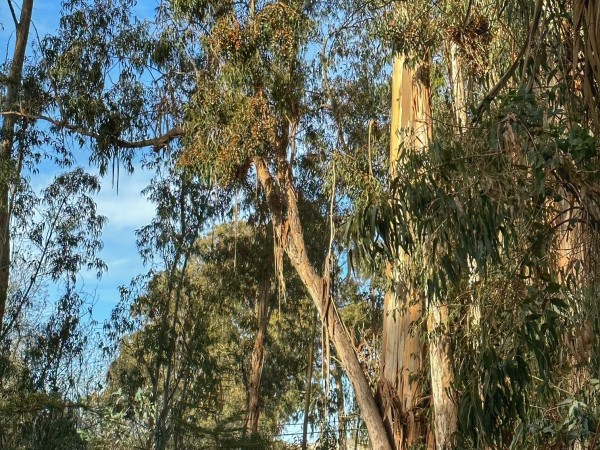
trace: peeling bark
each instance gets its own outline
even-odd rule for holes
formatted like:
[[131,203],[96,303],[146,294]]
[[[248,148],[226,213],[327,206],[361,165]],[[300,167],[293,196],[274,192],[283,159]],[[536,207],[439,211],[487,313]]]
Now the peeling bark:
[[[397,276],[400,266],[409,264],[408,255],[400,255],[395,265],[388,264],[386,271],[389,287],[384,300],[384,314],[379,399],[387,431],[391,437],[397,450],[406,449],[417,444],[426,444],[430,441],[428,421],[425,413],[427,405],[422,385],[425,357],[424,337],[420,326],[424,311],[424,300],[422,295],[416,292]],[[428,84],[424,83],[427,68],[423,66],[411,70],[405,66],[405,58],[397,55],[394,59],[392,78],[391,128],[390,149],[390,176],[395,177],[404,151],[419,151],[428,146],[430,129],[430,112]]]
[[[453,377],[448,331],[448,311],[446,306],[435,303],[430,304],[428,314],[430,377],[432,388],[431,398],[424,392],[422,380],[426,372],[426,341],[423,327],[425,308],[425,293],[416,290],[397,275],[402,267],[410,267],[410,257],[402,253],[394,265],[388,265],[386,273],[390,287],[385,296],[380,389],[380,400],[386,427],[397,449],[406,449],[418,444],[440,450],[450,448],[450,440],[457,427],[457,405],[450,396]],[[398,55],[394,60],[392,80],[391,132],[390,149],[390,176],[396,176],[404,151],[426,151],[430,141],[432,128],[428,66],[426,63],[411,69],[406,67],[404,58]],[[464,125],[463,112],[456,110],[456,118],[458,126]],[[433,405],[433,430],[425,413]],[[464,91],[459,88],[460,80],[455,85],[455,95],[464,97]]]
[[[387,290],[384,302],[384,317],[379,396],[386,427],[389,433],[393,438],[396,449],[407,449],[411,446],[427,441],[428,425],[424,412],[427,405],[424,396],[421,380],[425,358],[422,332],[419,324],[423,315],[423,307],[421,298],[412,303],[408,292],[401,298],[392,290]],[[400,285],[397,290],[402,289]]]

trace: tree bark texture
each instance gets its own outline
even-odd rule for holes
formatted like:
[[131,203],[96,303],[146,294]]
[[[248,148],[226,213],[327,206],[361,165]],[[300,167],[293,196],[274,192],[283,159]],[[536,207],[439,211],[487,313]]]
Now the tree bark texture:
[[452,102],[457,129],[458,133],[462,133],[467,124],[467,112],[465,92],[464,80],[461,62],[459,58],[459,50],[457,44],[451,41],[448,46],[449,60],[450,60],[449,75],[450,86],[452,94]]
[[452,353],[448,327],[449,321],[448,306],[439,304],[430,304],[428,312],[429,356],[432,397],[434,408],[434,430],[436,450],[448,450],[452,448],[452,436],[457,430],[458,423],[457,419],[458,415],[457,404],[452,394],[454,379],[452,364]]
[[[395,449],[407,449],[411,446],[426,443],[428,434],[428,425],[426,415],[427,402],[422,387],[422,381],[425,359],[424,338],[420,323],[423,316],[423,305],[422,298],[411,298],[412,291],[399,284],[393,289],[389,289],[384,298],[384,315],[379,396],[380,404],[388,434],[393,437]],[[402,296],[397,294],[404,289]]]
[[[410,257],[402,253],[394,265],[389,264],[386,270],[389,288],[385,296],[380,388],[379,397],[387,430],[393,438],[396,449],[406,449],[418,444],[431,448],[445,449],[450,447],[450,439],[457,426],[457,405],[450,396],[453,379],[448,331],[448,311],[446,306],[434,302],[429,305],[428,318],[428,330],[430,334],[429,361],[430,379],[432,387],[431,401],[424,391],[423,382],[426,372],[426,342],[423,325],[425,310],[425,292],[419,292],[398,274],[410,264]],[[391,131],[390,148],[390,176],[395,177],[405,151],[426,151],[430,141],[432,129],[428,64],[424,63],[413,69],[406,67],[404,56],[395,56],[392,77]],[[425,413],[432,404],[434,416],[433,431]],[[457,111],[457,124],[461,123],[461,111]],[[456,95],[464,95],[455,85]]]
[[364,419],[371,440],[372,448],[376,450],[391,450],[380,412],[376,403],[369,384],[361,365],[350,337],[328,292],[325,279],[316,272],[308,257],[295,191],[292,181],[291,169],[288,163],[280,161],[276,179],[272,176],[265,160],[257,157],[255,163],[258,177],[266,194],[272,219],[279,241],[283,244],[285,252],[306,288],[317,309],[337,352],[341,365],[353,386],[356,399]]
[[[13,173],[13,159],[14,135],[18,117],[14,115],[3,115],[2,129],[0,137],[2,141],[0,149],[0,336],[2,336],[2,329],[8,296],[10,265],[10,191],[11,181],[20,175]],[[19,22],[16,26],[16,39],[12,62],[10,68],[8,84],[4,101],[1,106],[3,112],[18,110],[18,99],[22,78],[23,68],[31,21],[33,5],[33,0],[23,0]]]
[[335,368],[334,377],[336,385],[336,402],[338,417],[338,437],[337,450],[347,450],[347,420],[345,412],[345,408],[344,389],[342,372],[340,368]]
[[[384,312],[379,397],[386,428],[392,439],[397,450],[403,450],[417,444],[426,444],[428,440],[428,425],[425,412],[427,406],[421,380],[423,375],[425,358],[424,336],[420,325],[422,321],[424,308],[423,297],[397,276],[401,265],[410,263],[407,255],[400,255],[396,264],[387,264],[386,273],[389,287],[384,299]],[[393,178],[398,172],[398,166],[405,150],[421,149],[428,145],[428,87],[418,79],[419,69],[410,69],[406,67],[404,57],[396,56],[393,64],[392,88],[390,154],[390,174]]]

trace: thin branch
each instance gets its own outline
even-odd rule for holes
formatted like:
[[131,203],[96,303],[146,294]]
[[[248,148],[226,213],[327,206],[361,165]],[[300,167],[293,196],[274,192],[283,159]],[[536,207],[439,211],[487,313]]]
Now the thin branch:
[[500,91],[512,76],[519,65],[521,60],[530,47],[533,40],[534,35],[537,30],[542,11],[544,0],[538,0],[536,6],[535,14],[528,36],[517,57],[507,71],[494,87],[489,92],[480,103],[476,110],[475,114],[472,121],[474,123],[478,122],[484,109],[493,101]]
[[12,0],[7,0],[8,5],[11,12],[11,13],[15,26],[17,30],[19,26],[19,22],[16,15],[14,8],[12,4]]
[[[152,147],[156,150],[162,149],[172,141],[185,135],[185,132],[181,126],[175,126],[163,135],[138,141],[131,141],[120,139],[116,139],[112,142],[116,147],[131,149],[143,148],[148,147]],[[56,127],[77,133],[81,135],[95,139],[100,139],[101,135],[97,133],[69,123],[65,121],[60,121],[44,115],[35,115],[17,111],[7,111],[5,112],[0,112],[0,116],[15,116],[19,118],[31,120],[41,120],[47,122]]]
[[469,0],[469,1],[465,15],[463,20],[462,27],[463,29],[466,28],[467,22],[470,16],[473,4],[473,0]]

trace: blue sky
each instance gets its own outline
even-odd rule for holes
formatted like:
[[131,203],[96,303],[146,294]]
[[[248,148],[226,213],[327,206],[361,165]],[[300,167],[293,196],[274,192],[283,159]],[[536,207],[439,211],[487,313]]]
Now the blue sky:
[[[106,319],[119,299],[118,286],[127,285],[133,277],[146,271],[137,252],[135,241],[135,230],[149,223],[154,214],[154,206],[141,195],[141,190],[147,186],[152,174],[138,166],[133,175],[126,175],[124,169],[120,171],[118,193],[111,174],[103,178],[101,191],[96,197],[98,212],[109,219],[103,233],[104,248],[100,256],[108,264],[108,270],[99,281],[93,273],[81,273],[79,277],[79,288],[85,292],[91,294],[95,300],[94,318],[100,322]],[[39,37],[52,33],[57,29],[60,16],[60,0],[38,0],[34,1],[33,22],[30,38],[30,44]],[[0,5],[0,64],[5,63],[12,54],[14,43],[14,25],[7,2],[2,1]],[[41,164],[40,173],[31,177],[32,185],[37,192],[46,186],[59,171],[49,164]],[[151,17],[158,1],[153,0],[142,0],[134,10],[141,17]],[[84,148],[77,152],[76,166],[88,166],[89,150]],[[14,0],[15,8],[18,16],[21,1]],[[97,174],[97,169],[89,168],[90,172]]]

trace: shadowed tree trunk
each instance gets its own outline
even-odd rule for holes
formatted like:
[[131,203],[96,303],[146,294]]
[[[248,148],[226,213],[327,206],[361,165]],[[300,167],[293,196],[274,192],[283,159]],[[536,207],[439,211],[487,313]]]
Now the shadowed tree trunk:
[[264,345],[267,333],[267,328],[270,316],[269,311],[269,299],[271,283],[269,277],[259,284],[257,295],[257,306],[256,304],[258,328],[255,338],[251,361],[251,370],[249,384],[248,409],[248,414],[246,424],[246,429],[249,434],[254,434],[258,432],[259,419],[261,402],[260,391],[262,374],[264,362]]
[[[449,324],[449,311],[447,305],[434,300],[429,306],[427,321],[427,328],[429,336],[429,349],[430,377],[434,417],[433,421],[436,449],[443,450],[452,448],[452,435],[457,431],[458,423],[458,406],[456,400],[452,396],[454,380],[454,375],[452,367],[452,351]],[[458,54],[458,47],[453,41],[449,43],[449,77],[452,94],[454,114],[456,122],[456,133],[462,134],[467,124],[465,84],[461,61]]]
[[307,386],[305,396],[305,402],[303,422],[302,446],[302,450],[306,450],[308,442],[307,438],[308,434],[309,415],[312,390],[312,384],[314,365],[315,342],[316,330],[316,318],[313,321],[311,334],[309,360],[307,372]]
[[337,446],[338,450],[347,450],[347,420],[345,412],[345,405],[343,381],[343,374],[340,368],[336,367],[333,375],[336,383],[336,402],[338,417],[338,444]]
[[[0,138],[2,139],[0,151],[0,336],[2,336],[2,328],[7,304],[10,267],[10,192],[11,180],[18,179],[18,174],[13,173],[13,152],[15,128],[17,123],[17,115],[3,115],[3,120]],[[33,0],[23,0],[19,22],[16,24],[16,39],[12,62],[11,63],[5,98],[1,106],[3,112],[18,111],[18,100],[32,14]],[[9,3],[12,12],[12,4]]]
[[[568,284],[567,278],[572,276],[581,291],[592,288],[598,278],[595,246],[599,245],[586,228],[586,208],[578,209],[579,204],[585,199],[585,194],[575,196],[571,184],[568,180],[561,180],[563,187],[560,191],[561,200],[556,202],[553,214],[556,228],[555,245],[557,271],[560,275],[562,284]],[[600,130],[600,110],[598,106],[598,93],[600,89],[600,1],[573,0],[572,5],[573,22],[569,38],[573,40],[572,67],[577,69],[572,74],[564,73],[563,77],[573,76],[572,96],[582,99],[585,111],[586,124],[597,137]],[[594,310],[584,304],[571,311],[573,323],[579,324],[564,337],[569,351],[567,356],[570,369],[568,388],[571,392],[580,392],[587,381],[594,376],[590,372],[593,355],[593,343],[598,329],[594,326],[599,317],[589,313]],[[584,439],[577,438],[569,447],[575,450],[588,449]],[[581,311],[586,311],[585,316],[581,317]]]
[[447,305],[434,303],[429,306],[427,325],[429,336],[429,353],[430,373],[434,418],[433,422],[436,450],[448,450],[452,448],[452,435],[457,431],[458,421],[458,412],[457,405],[452,396],[454,377],[452,366],[452,358],[451,343],[449,335],[449,314]]

